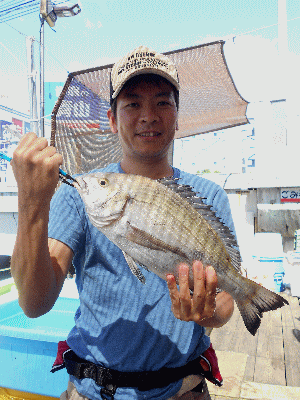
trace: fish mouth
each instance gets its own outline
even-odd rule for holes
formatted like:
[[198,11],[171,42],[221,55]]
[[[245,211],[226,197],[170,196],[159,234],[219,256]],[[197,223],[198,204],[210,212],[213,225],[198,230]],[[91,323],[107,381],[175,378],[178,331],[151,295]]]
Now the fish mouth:
[[73,187],[77,189],[78,191],[82,190],[82,182],[80,182],[80,181],[77,177],[76,181],[73,182]]
[[88,193],[88,185],[86,181],[85,182],[84,178],[80,177],[78,178],[77,179],[75,183],[74,181],[74,186],[78,189],[87,191]]

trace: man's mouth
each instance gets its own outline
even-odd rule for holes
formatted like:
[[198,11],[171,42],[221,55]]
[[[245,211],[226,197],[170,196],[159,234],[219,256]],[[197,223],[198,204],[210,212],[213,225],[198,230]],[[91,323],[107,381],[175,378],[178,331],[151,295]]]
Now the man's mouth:
[[162,133],[158,132],[144,132],[137,134],[138,136],[147,137],[153,137],[158,136]]

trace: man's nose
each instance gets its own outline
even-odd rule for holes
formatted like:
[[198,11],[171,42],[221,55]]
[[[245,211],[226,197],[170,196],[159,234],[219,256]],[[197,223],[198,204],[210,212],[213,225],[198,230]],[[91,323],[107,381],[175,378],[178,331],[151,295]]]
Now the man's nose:
[[159,117],[156,109],[153,105],[149,104],[145,104],[142,108],[140,117],[142,122],[152,123],[158,121]]

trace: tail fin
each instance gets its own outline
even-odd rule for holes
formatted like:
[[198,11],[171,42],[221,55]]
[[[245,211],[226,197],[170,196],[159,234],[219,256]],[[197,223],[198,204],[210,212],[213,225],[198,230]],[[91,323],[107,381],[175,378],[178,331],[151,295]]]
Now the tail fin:
[[251,297],[247,297],[240,300],[239,299],[235,299],[245,325],[248,331],[254,336],[256,333],[261,323],[262,314],[267,311],[275,310],[278,308],[282,307],[286,304],[289,304],[288,301],[278,294],[273,292],[258,284],[250,280],[254,292]]

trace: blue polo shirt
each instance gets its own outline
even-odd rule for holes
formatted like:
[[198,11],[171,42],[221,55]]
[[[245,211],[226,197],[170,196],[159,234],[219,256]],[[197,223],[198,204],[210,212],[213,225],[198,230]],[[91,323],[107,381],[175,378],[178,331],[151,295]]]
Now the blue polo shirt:
[[[171,310],[171,302],[166,282],[153,273],[142,269],[147,284],[142,284],[131,272],[120,249],[111,242],[90,223],[82,200],[76,189],[62,184],[51,201],[49,236],[64,243],[71,248],[74,254],[73,262],[76,272],[76,280],[80,301],[80,306],[75,315],[75,324],[68,336],[67,343],[78,356],[92,362],[120,371],[145,371],[158,370],[163,367],[176,367],[184,365],[189,361],[195,359],[209,347],[211,341],[205,334],[205,329],[193,322],[186,322],[176,319]],[[233,232],[234,228],[227,196],[222,188],[209,180],[186,173],[174,168],[174,178],[180,178],[180,183],[189,184],[202,196],[207,198],[206,202],[212,205],[217,214]],[[167,399],[178,392],[182,384],[182,379],[165,387],[144,392],[131,388],[118,388],[115,396],[115,400],[136,399]],[[72,376],[70,378],[77,388],[78,392],[92,400],[99,400],[100,389],[93,380],[87,378],[80,381]],[[109,172],[123,172],[119,164],[112,164],[102,170]]]

